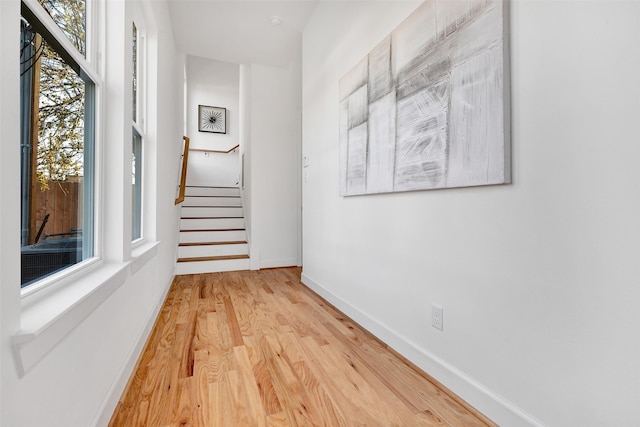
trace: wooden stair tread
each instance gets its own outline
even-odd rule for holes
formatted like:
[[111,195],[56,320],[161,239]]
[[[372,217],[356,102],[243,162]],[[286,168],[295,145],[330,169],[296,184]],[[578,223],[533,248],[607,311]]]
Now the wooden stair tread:
[[225,217],[181,217],[181,219],[191,220],[200,219],[242,219],[245,217],[241,216],[236,216],[232,217],[228,216],[223,216]]
[[211,261],[215,261],[243,259],[249,259],[249,255],[229,255],[225,256],[215,256],[201,257],[183,258],[179,258],[176,262],[192,262]]
[[186,208],[242,208],[242,206],[238,205],[232,206],[234,205],[228,206],[230,205],[184,205],[181,207]]
[[184,187],[189,188],[202,188],[221,189],[239,189],[239,187],[219,186],[211,186],[191,185],[187,185]]
[[241,198],[241,196],[231,195],[185,195],[185,197],[200,198]]
[[203,246],[224,245],[225,245],[247,244],[247,241],[225,241],[221,242],[195,242],[179,243],[179,246]]
[[212,232],[221,231],[243,231],[246,229],[244,228],[226,228],[222,229],[189,229],[185,230],[181,229],[180,232],[209,232],[214,231]]

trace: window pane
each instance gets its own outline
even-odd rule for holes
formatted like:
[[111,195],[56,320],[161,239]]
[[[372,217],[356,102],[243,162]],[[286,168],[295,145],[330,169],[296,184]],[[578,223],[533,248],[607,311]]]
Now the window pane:
[[45,9],[77,49],[84,55],[86,55],[86,0],[37,0]]
[[142,237],[141,231],[142,209],[142,140],[139,134],[134,129],[133,133],[132,146],[133,150],[132,157],[132,239],[133,241]]
[[137,58],[138,43],[137,38],[137,29],[135,23],[133,23],[132,34],[132,45],[133,43],[132,50],[133,59],[132,76],[133,85],[132,89],[133,109],[133,121],[137,123],[137,87],[138,81]]
[[85,82],[37,32],[29,23],[23,20],[21,35],[21,177],[22,249],[22,287],[36,280],[93,256],[93,220],[93,176],[93,131],[85,124],[94,122],[87,112],[92,111],[92,82]]

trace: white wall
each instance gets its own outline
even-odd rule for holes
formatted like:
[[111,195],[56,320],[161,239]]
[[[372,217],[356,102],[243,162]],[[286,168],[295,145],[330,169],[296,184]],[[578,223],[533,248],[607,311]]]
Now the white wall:
[[[240,143],[239,134],[239,65],[193,56],[187,56],[187,135],[190,139],[190,145],[192,149],[202,149],[226,151]],[[238,181],[239,167],[239,156],[237,150],[227,154],[192,151],[189,155],[189,165],[187,179],[187,185],[202,185],[235,186]],[[227,134],[198,132],[198,105],[204,105],[227,108]]]
[[245,167],[251,169],[245,175],[246,183],[244,197],[249,218],[251,269],[298,265],[298,215],[300,203],[299,196],[300,138],[298,113],[300,106],[300,64],[293,64],[287,69],[254,64],[244,67],[243,80],[249,103],[246,114],[248,118],[248,145],[245,149]]
[[[150,70],[149,90],[161,100],[152,108],[155,116],[149,122],[145,148],[152,155],[145,173],[154,177],[153,194],[145,194],[153,208],[150,236],[159,242],[155,255],[141,268],[128,267],[125,282],[91,312],[42,359],[22,377],[18,378],[10,340],[20,327],[19,256],[19,191],[15,185],[0,185],[0,196],[2,200],[0,228],[0,277],[2,372],[1,426],[13,427],[59,426],[82,427],[106,424],[127,381],[173,275],[177,234],[177,208],[173,206],[180,138],[182,76],[183,58],[176,54],[165,2],[150,2],[149,7],[159,31],[156,35],[149,34],[149,57],[157,58],[158,66]],[[0,4],[0,44],[2,51],[0,66],[0,113],[1,129],[0,183],[16,182],[19,171],[17,142],[18,122],[16,117],[18,97],[17,69],[18,59],[17,26],[20,14],[19,1],[3,0]],[[111,22],[108,31],[124,31],[130,24]],[[122,254],[121,258],[128,258],[130,254]]]
[[[338,80],[416,7],[418,2],[374,2],[320,2],[303,33],[303,154],[310,156],[310,166],[304,170],[304,281],[328,299],[498,423],[510,426],[543,424],[555,426],[633,426],[640,417],[640,361],[639,258],[640,252],[640,176],[637,122],[640,115],[640,49],[636,48],[640,35],[640,2],[540,2],[518,1],[512,2],[512,91],[513,181],[512,185],[338,198]],[[444,333],[430,327],[431,303],[444,306]]]

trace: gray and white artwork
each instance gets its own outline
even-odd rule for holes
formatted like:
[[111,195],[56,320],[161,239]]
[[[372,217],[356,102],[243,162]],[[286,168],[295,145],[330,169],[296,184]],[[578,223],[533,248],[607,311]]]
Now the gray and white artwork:
[[348,73],[340,80],[340,194],[344,196],[390,192],[510,183],[509,97],[507,32],[508,28],[508,2],[500,0],[437,1],[427,0]]

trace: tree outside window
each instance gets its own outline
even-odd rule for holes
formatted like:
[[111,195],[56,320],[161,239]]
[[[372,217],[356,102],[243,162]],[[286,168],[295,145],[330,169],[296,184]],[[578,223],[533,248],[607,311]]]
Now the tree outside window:
[[[93,84],[72,56],[27,6],[23,5],[24,14],[21,25],[21,141],[22,283],[23,287],[43,277],[93,256]],[[85,0],[38,0],[81,55],[85,55]]]

